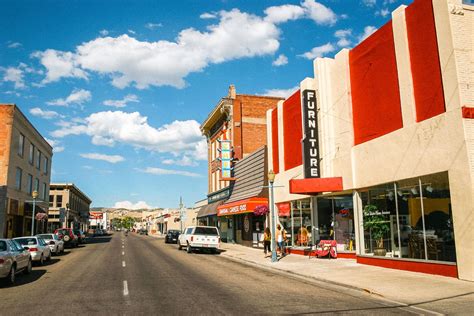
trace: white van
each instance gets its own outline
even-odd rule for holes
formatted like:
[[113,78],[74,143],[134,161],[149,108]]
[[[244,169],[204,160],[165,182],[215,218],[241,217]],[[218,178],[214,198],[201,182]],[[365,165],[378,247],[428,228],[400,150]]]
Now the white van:
[[217,227],[207,226],[190,226],[185,229],[183,233],[179,235],[178,242],[178,249],[181,250],[184,246],[189,254],[194,250],[201,249],[208,249],[212,252],[217,254],[220,247],[220,239],[219,232]]

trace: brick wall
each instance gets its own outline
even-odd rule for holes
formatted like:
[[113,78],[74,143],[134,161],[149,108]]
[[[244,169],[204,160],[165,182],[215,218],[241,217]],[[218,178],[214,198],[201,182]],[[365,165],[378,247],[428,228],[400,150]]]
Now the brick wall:
[[7,170],[10,153],[11,137],[13,117],[13,113],[14,109],[13,106],[4,106],[0,105],[0,185],[6,185],[7,181],[8,169]]

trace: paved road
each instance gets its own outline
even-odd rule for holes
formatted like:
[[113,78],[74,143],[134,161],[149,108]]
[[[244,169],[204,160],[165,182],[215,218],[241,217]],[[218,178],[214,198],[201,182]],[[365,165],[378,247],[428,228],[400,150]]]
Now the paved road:
[[240,264],[217,255],[205,254],[188,254],[184,251],[178,251],[176,245],[164,244],[163,240],[131,234],[127,237],[117,233],[109,237],[97,237],[91,243],[55,258],[49,265],[35,268],[31,276],[20,276],[15,287],[0,287],[0,315],[31,314],[87,314],[127,315],[142,314],[192,314],[196,315],[289,314],[344,313],[367,314],[394,314],[423,313],[414,308],[402,308],[362,293],[329,286],[322,286]]

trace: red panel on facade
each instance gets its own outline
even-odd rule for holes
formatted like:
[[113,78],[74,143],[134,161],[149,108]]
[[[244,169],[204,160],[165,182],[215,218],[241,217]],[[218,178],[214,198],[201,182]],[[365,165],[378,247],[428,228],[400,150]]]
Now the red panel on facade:
[[373,257],[361,257],[357,256],[357,263],[372,265],[388,268],[408,271],[425,273],[458,278],[457,265],[452,265],[439,263],[412,261],[381,259]]
[[276,107],[272,112],[272,116],[271,114],[272,120],[272,154],[273,166],[273,170],[275,174],[279,173],[279,155],[278,134],[278,111]]
[[474,119],[474,108],[472,107],[463,106],[462,109],[462,117],[465,118],[470,119]]
[[384,135],[403,127],[397,70],[392,27],[392,22],[390,21],[356,47],[350,51],[349,57],[354,131],[354,141],[356,145]]
[[419,122],[435,116],[445,112],[445,104],[439,57],[438,47],[434,17],[433,12],[432,0],[415,0],[406,10],[406,19],[408,40],[416,110],[416,120]]
[[293,179],[289,181],[290,193],[295,194],[311,194],[325,192],[334,192],[343,190],[343,181],[341,177],[333,177],[331,178],[319,178],[297,179]]
[[283,117],[284,139],[284,158],[285,164],[284,169],[287,170],[302,165],[302,146],[301,142],[302,136],[302,115],[300,90],[298,90],[283,103]]

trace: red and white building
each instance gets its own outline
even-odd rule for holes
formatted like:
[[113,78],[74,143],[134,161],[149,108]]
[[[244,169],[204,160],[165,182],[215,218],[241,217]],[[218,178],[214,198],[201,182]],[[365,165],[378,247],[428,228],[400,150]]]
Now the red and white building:
[[[369,37],[351,50],[343,49],[333,58],[319,58],[314,61],[314,77],[303,80],[298,91],[287,99],[279,102],[277,109],[267,111],[267,137],[269,168],[275,170],[275,200],[279,220],[291,234],[293,250],[305,245],[300,233],[304,227],[308,231],[313,244],[322,239],[336,239],[339,256],[352,257],[361,263],[455,277],[474,281],[474,7],[459,0],[415,0],[409,7],[401,6],[392,13],[392,19]],[[378,226],[370,226],[377,218]],[[316,109],[312,111],[313,101]]]

